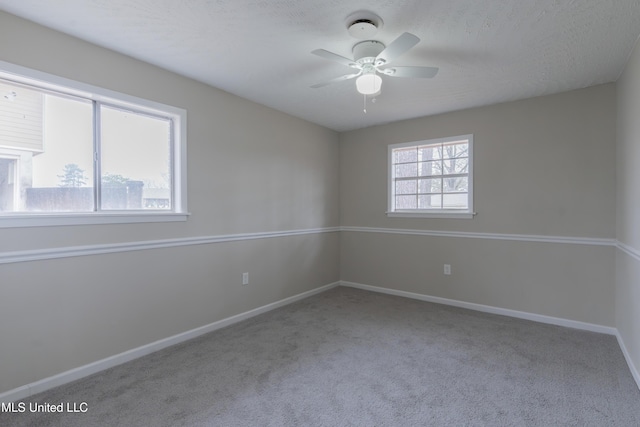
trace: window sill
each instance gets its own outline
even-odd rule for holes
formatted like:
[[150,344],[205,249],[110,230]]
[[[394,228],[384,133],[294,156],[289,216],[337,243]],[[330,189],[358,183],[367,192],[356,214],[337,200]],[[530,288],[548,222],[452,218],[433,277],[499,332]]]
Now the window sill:
[[175,222],[186,221],[190,213],[162,212],[144,212],[140,213],[126,212],[118,212],[116,213],[72,213],[40,214],[28,213],[16,215],[0,215],[0,228],[9,228],[51,226],[84,225],[113,224],[138,223]]
[[472,219],[476,214],[475,212],[471,212],[465,211],[462,212],[458,211],[441,211],[435,212],[431,211],[427,212],[423,211],[406,211],[404,212],[398,211],[394,212],[387,212],[386,215],[391,218],[432,218],[465,219]]

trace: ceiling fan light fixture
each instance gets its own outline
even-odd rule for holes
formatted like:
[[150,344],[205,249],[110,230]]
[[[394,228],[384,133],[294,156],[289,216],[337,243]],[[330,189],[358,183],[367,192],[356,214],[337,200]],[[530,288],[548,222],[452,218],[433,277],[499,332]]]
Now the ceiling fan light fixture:
[[365,73],[360,76],[356,79],[356,86],[357,90],[360,94],[367,95],[376,95],[381,91],[382,79],[380,76],[374,72]]

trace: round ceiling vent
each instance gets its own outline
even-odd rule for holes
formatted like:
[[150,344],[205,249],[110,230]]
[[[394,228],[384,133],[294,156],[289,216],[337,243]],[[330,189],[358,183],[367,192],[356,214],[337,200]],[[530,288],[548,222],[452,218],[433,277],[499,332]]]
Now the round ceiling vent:
[[372,21],[366,20],[358,20],[349,26],[348,31],[351,36],[358,39],[368,39],[373,37],[377,32],[377,27]]
[[346,21],[348,31],[351,36],[358,39],[364,40],[372,38],[382,26],[382,19],[374,13],[365,11],[361,11],[351,14]]

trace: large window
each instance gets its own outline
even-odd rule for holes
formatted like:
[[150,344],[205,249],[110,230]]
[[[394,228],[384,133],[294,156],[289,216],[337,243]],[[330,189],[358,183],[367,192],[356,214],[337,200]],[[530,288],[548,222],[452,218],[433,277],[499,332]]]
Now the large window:
[[90,86],[0,62],[0,226],[15,226],[185,220],[186,216],[186,131],[186,112],[180,109]]
[[461,136],[390,145],[388,154],[389,164],[389,183],[388,216],[455,217],[473,217],[472,151],[473,135]]

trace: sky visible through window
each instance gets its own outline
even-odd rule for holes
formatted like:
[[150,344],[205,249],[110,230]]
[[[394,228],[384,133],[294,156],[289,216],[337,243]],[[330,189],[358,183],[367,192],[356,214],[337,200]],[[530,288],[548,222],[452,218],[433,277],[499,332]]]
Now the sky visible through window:
[[43,106],[44,111],[43,126],[43,152],[33,156],[32,180],[32,187],[57,187],[61,181],[58,175],[62,174],[66,164],[76,164],[84,171],[84,175],[88,178],[84,186],[92,186],[93,166],[93,144],[92,105],[90,101],[82,101],[54,96],[45,95]]
[[[104,106],[101,111],[102,117],[101,135],[102,143],[102,174],[120,175],[129,179],[143,181],[148,188],[169,188],[170,158],[170,133],[169,121],[140,115]],[[77,164],[88,178],[84,186],[92,186],[93,166],[93,147],[92,104],[89,102],[49,95],[45,95],[44,108],[44,152],[33,156],[33,187],[57,187],[61,181],[59,177],[68,163]],[[166,145],[165,149],[158,149],[158,141],[164,141]]]

